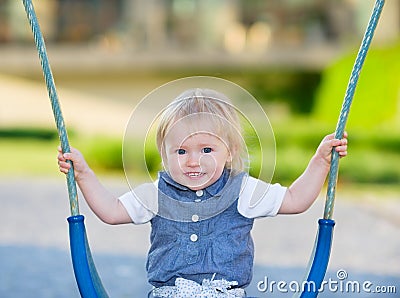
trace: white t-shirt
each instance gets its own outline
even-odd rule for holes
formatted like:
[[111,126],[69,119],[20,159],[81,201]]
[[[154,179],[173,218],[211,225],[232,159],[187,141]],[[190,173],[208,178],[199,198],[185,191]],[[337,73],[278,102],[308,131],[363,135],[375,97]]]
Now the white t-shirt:
[[[246,175],[243,178],[238,201],[238,210],[240,214],[248,218],[268,217],[276,216],[280,208],[287,189],[279,184],[270,184],[250,176]],[[134,224],[143,224],[149,222],[153,217],[157,215],[158,205],[158,179],[153,183],[146,183],[138,186],[121,196],[119,199],[127,211]]]

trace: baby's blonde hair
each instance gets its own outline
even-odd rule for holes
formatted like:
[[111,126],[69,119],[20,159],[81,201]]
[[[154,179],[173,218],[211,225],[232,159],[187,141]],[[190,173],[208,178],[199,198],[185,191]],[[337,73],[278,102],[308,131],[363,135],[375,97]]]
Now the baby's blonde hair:
[[206,116],[207,121],[212,121],[213,128],[218,136],[222,138],[228,147],[231,154],[232,162],[225,165],[235,173],[245,170],[245,157],[246,149],[244,141],[242,137],[242,132],[240,122],[237,111],[230,101],[225,95],[214,90],[197,88],[186,90],[181,94],[166,107],[161,114],[156,136],[157,147],[161,156],[163,156],[163,146],[164,140],[170,128],[179,120],[189,116],[199,117]]

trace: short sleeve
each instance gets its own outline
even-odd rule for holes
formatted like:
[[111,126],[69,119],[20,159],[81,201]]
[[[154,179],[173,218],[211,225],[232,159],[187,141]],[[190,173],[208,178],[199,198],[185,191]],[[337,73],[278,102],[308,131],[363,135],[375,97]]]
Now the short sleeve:
[[124,207],[131,218],[134,224],[143,224],[148,222],[154,217],[157,212],[157,185],[152,183],[147,183],[141,185],[126,193],[118,198]]
[[241,191],[238,202],[238,209],[239,213],[248,218],[267,217],[276,216],[282,204],[287,188],[282,186],[278,183],[274,184],[270,184],[250,176],[246,176],[243,178]]

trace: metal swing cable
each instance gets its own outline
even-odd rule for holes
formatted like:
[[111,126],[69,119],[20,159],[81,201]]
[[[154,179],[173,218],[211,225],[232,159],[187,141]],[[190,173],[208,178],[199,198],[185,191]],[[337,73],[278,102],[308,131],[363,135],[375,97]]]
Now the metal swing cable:
[[[351,73],[347,88],[345,93],[344,100],[341,110],[335,133],[335,138],[340,140],[343,136],[345,127],[350,110],[350,108],[354,95],[359,76],[368,51],[380,16],[385,2],[384,0],[377,0],[372,13],[365,33],[358,53]],[[333,148],[332,153],[331,164],[328,181],[328,185],[325,206],[323,219],[332,219],[338,173],[339,163],[339,154]]]
[[[23,0],[24,7],[26,12],[33,35],[34,40],[39,56],[47,88],[58,133],[61,144],[62,152],[70,152],[70,147],[67,132],[64,121],[56,89],[55,84],[47,54],[44,40],[35,11],[32,4],[31,0]],[[72,165],[67,175],[67,183],[71,215],[74,216],[79,214],[79,208],[76,183],[75,179],[73,166],[71,161],[67,161]]]
[[[75,277],[80,293],[82,297],[96,297],[107,298],[108,294],[104,288],[93,261],[86,234],[83,216],[79,214],[79,210],[76,183],[74,173],[73,164],[69,161],[71,167],[67,175],[67,183],[71,214],[68,219],[70,236],[70,247]],[[50,100],[57,129],[61,144],[62,152],[70,152],[70,148],[66,129],[59,102],[54,80],[48,59],[45,44],[31,0],[23,0],[24,7],[32,30],[35,43],[39,56]]]

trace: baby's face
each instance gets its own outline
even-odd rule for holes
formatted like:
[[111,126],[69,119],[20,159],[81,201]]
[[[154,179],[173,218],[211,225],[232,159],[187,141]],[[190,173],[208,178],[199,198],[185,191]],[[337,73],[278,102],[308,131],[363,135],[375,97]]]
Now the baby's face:
[[198,125],[198,123],[194,126],[186,121],[178,121],[169,131],[164,140],[164,146],[163,161],[164,165],[171,176],[176,182],[193,190],[198,190],[203,189],[211,185],[219,179],[222,174],[227,162],[231,161],[231,154],[226,143],[209,128],[210,123],[203,123],[203,125]]

